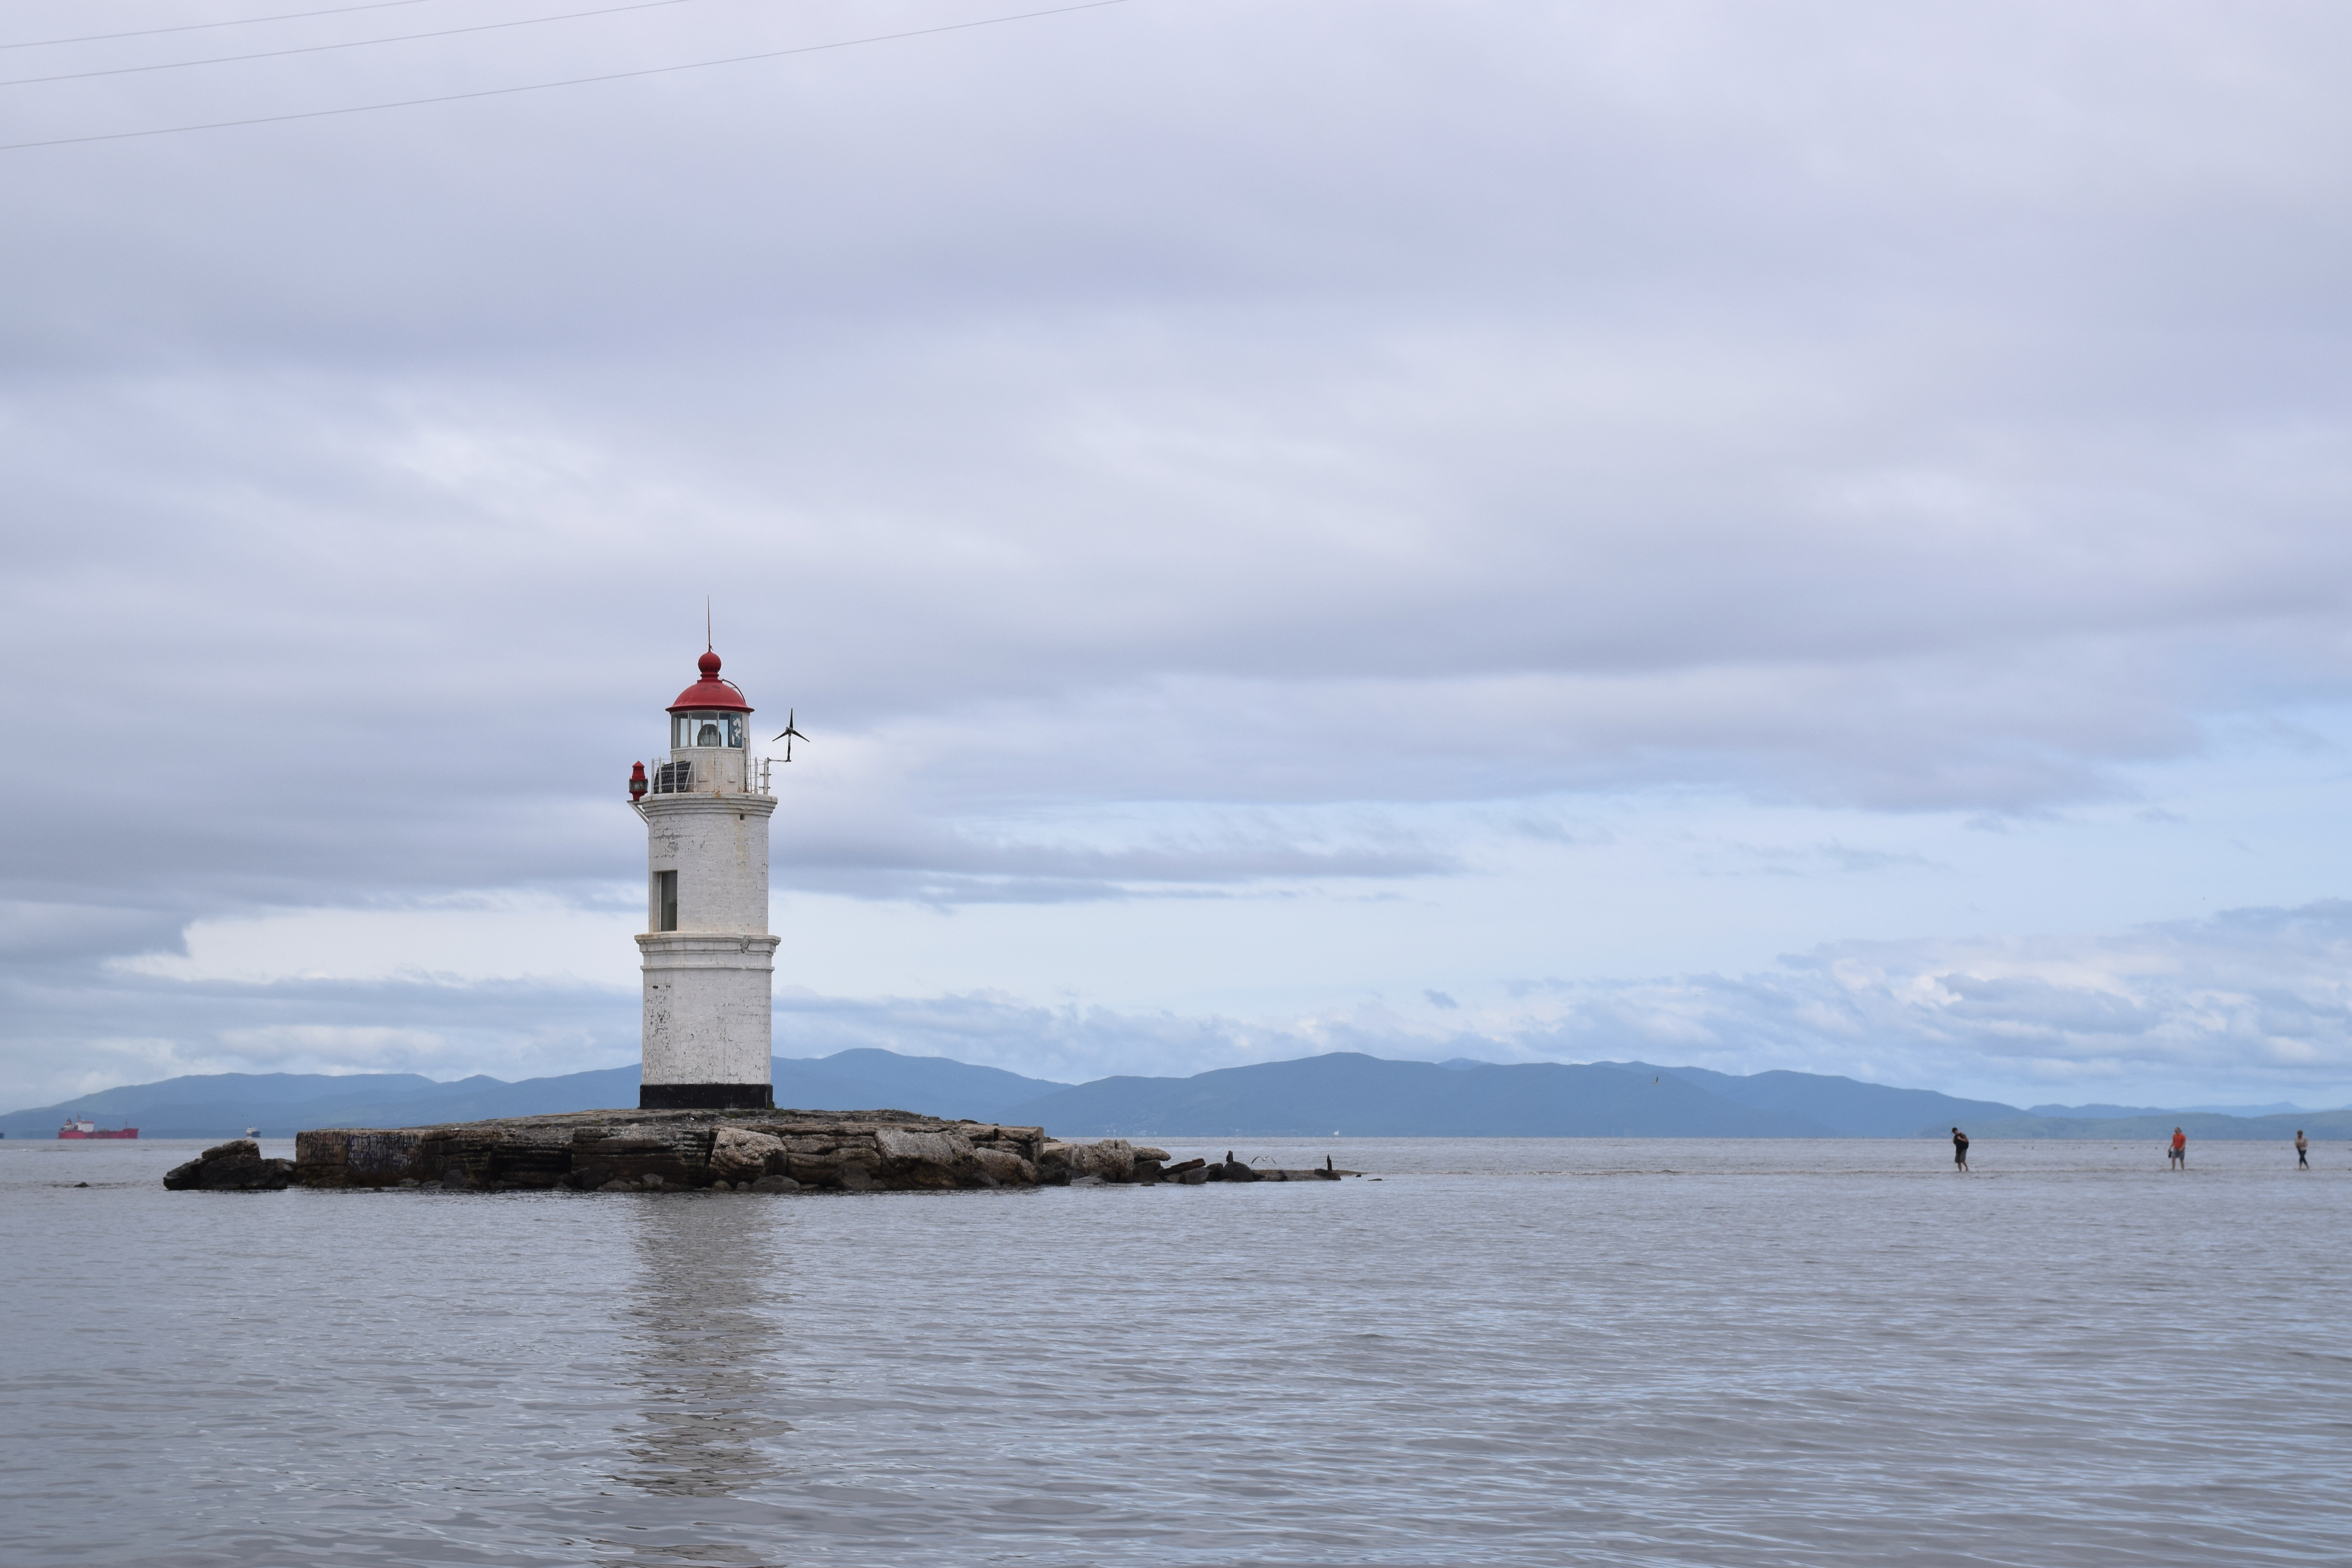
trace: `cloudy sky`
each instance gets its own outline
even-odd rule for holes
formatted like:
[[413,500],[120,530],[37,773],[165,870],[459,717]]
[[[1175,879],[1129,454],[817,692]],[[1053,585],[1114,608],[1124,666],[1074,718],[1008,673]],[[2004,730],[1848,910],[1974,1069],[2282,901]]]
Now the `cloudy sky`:
[[621,793],[701,649],[706,594],[729,675],[814,737],[777,776],[778,1051],[883,1044],[1061,1079],[1191,1070],[1316,1051],[1811,1068],[2035,1103],[2352,1100],[2352,17],[2333,5],[1596,5],[1413,0],[1135,0],[1062,10],[984,0],[14,0],[0,11],[0,460],[5,474],[0,645],[16,797],[0,864],[0,1104],[194,1071],[386,1069],[524,1077],[634,1060],[644,834]]

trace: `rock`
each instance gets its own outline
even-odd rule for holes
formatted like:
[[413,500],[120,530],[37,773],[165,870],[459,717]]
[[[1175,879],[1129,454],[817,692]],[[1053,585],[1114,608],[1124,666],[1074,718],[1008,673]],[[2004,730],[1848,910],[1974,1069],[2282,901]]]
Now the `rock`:
[[971,1151],[970,1160],[978,1171],[978,1179],[994,1185],[1035,1185],[1038,1180],[1037,1169],[1031,1162],[1008,1150],[988,1147],[977,1147]]
[[446,1189],[464,1189],[473,1187],[475,1184],[462,1166],[454,1166],[444,1171],[438,1184]]
[[708,1165],[713,1176],[730,1182],[753,1182],[772,1171],[780,1173],[787,1152],[783,1141],[777,1136],[733,1125],[721,1125],[715,1130]]
[[989,1177],[974,1162],[975,1145],[960,1129],[929,1131],[885,1126],[877,1128],[872,1137],[880,1159],[877,1174],[886,1178],[891,1185],[938,1188],[971,1185]]
[[957,1132],[927,1131],[891,1127],[877,1128],[874,1139],[884,1159],[951,1165],[971,1152],[971,1143]]
[[331,1184],[380,1186],[419,1174],[423,1130],[364,1130],[337,1129],[297,1132],[295,1163],[299,1180],[318,1185],[314,1173],[331,1171],[340,1178]]
[[716,1131],[723,1125],[711,1117],[656,1116],[565,1127],[562,1119],[548,1118],[539,1123],[568,1138],[567,1153],[570,1168],[604,1167],[614,1177],[639,1182],[648,1175],[660,1175],[667,1185],[692,1186],[708,1180]]
[[164,1185],[171,1190],[265,1191],[284,1189],[295,1176],[296,1163],[279,1159],[262,1159],[256,1140],[240,1139],[209,1148],[195,1159],[173,1169],[164,1178]]
[[206,1190],[232,1190],[280,1191],[289,1185],[293,1173],[292,1162],[282,1159],[265,1159],[257,1162],[254,1167],[219,1173],[217,1179],[213,1167],[207,1166],[204,1179],[200,1184]]
[[[1089,1178],[1104,1184],[1161,1179],[1165,1152],[1114,1139],[1090,1142],[1046,1140],[1041,1129],[979,1121],[950,1121],[893,1110],[843,1112],[747,1110],[582,1111],[420,1128],[312,1130],[299,1135],[292,1180],[309,1186],[376,1189],[400,1184],[440,1185],[446,1172],[461,1172],[471,1187],[493,1190],[563,1186],[582,1191],[794,1190],[879,1191],[1032,1186]],[[196,1161],[173,1179],[194,1186],[205,1166]]]
[[1097,1187],[1108,1184],[1101,1176],[1089,1174],[1073,1178],[1067,1184],[1074,1187]]
[[1037,1163],[1039,1180],[1049,1183],[1069,1183],[1085,1176],[1097,1176],[1108,1183],[1125,1183],[1135,1179],[1135,1156],[1133,1147],[1123,1139],[1108,1139],[1093,1144],[1051,1141],[1043,1144]]
[[1138,1161],[1146,1160],[1166,1163],[1171,1157],[1167,1151],[1147,1146],[1136,1146],[1133,1150],[1133,1155]]

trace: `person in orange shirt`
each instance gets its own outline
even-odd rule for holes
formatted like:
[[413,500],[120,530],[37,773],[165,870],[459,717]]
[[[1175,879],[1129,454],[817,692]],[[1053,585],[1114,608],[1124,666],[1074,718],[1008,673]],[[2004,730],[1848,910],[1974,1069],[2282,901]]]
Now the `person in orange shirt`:
[[2185,1131],[2177,1125],[2171,1137],[2168,1152],[2168,1162],[2172,1168],[2185,1170],[2185,1154],[2187,1141]]

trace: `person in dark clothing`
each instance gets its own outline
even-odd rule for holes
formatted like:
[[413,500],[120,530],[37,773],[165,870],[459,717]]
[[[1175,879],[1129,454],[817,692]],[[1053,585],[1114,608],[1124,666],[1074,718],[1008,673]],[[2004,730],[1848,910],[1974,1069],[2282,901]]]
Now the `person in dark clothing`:
[[2298,1169],[2308,1169],[2308,1144],[2304,1130],[2297,1130],[2294,1139],[2294,1145],[2298,1157]]
[[1957,1171],[1964,1173],[1969,1171],[1968,1157],[1969,1142],[1968,1136],[1955,1126],[1951,1131]]

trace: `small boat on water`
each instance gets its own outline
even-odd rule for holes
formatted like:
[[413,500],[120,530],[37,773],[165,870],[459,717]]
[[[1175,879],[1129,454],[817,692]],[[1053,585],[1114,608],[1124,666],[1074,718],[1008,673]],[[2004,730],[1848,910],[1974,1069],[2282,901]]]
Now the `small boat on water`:
[[95,1122],[86,1118],[74,1117],[68,1119],[59,1130],[58,1137],[62,1140],[87,1140],[137,1139],[139,1135],[138,1128],[127,1126],[112,1130],[100,1129]]

